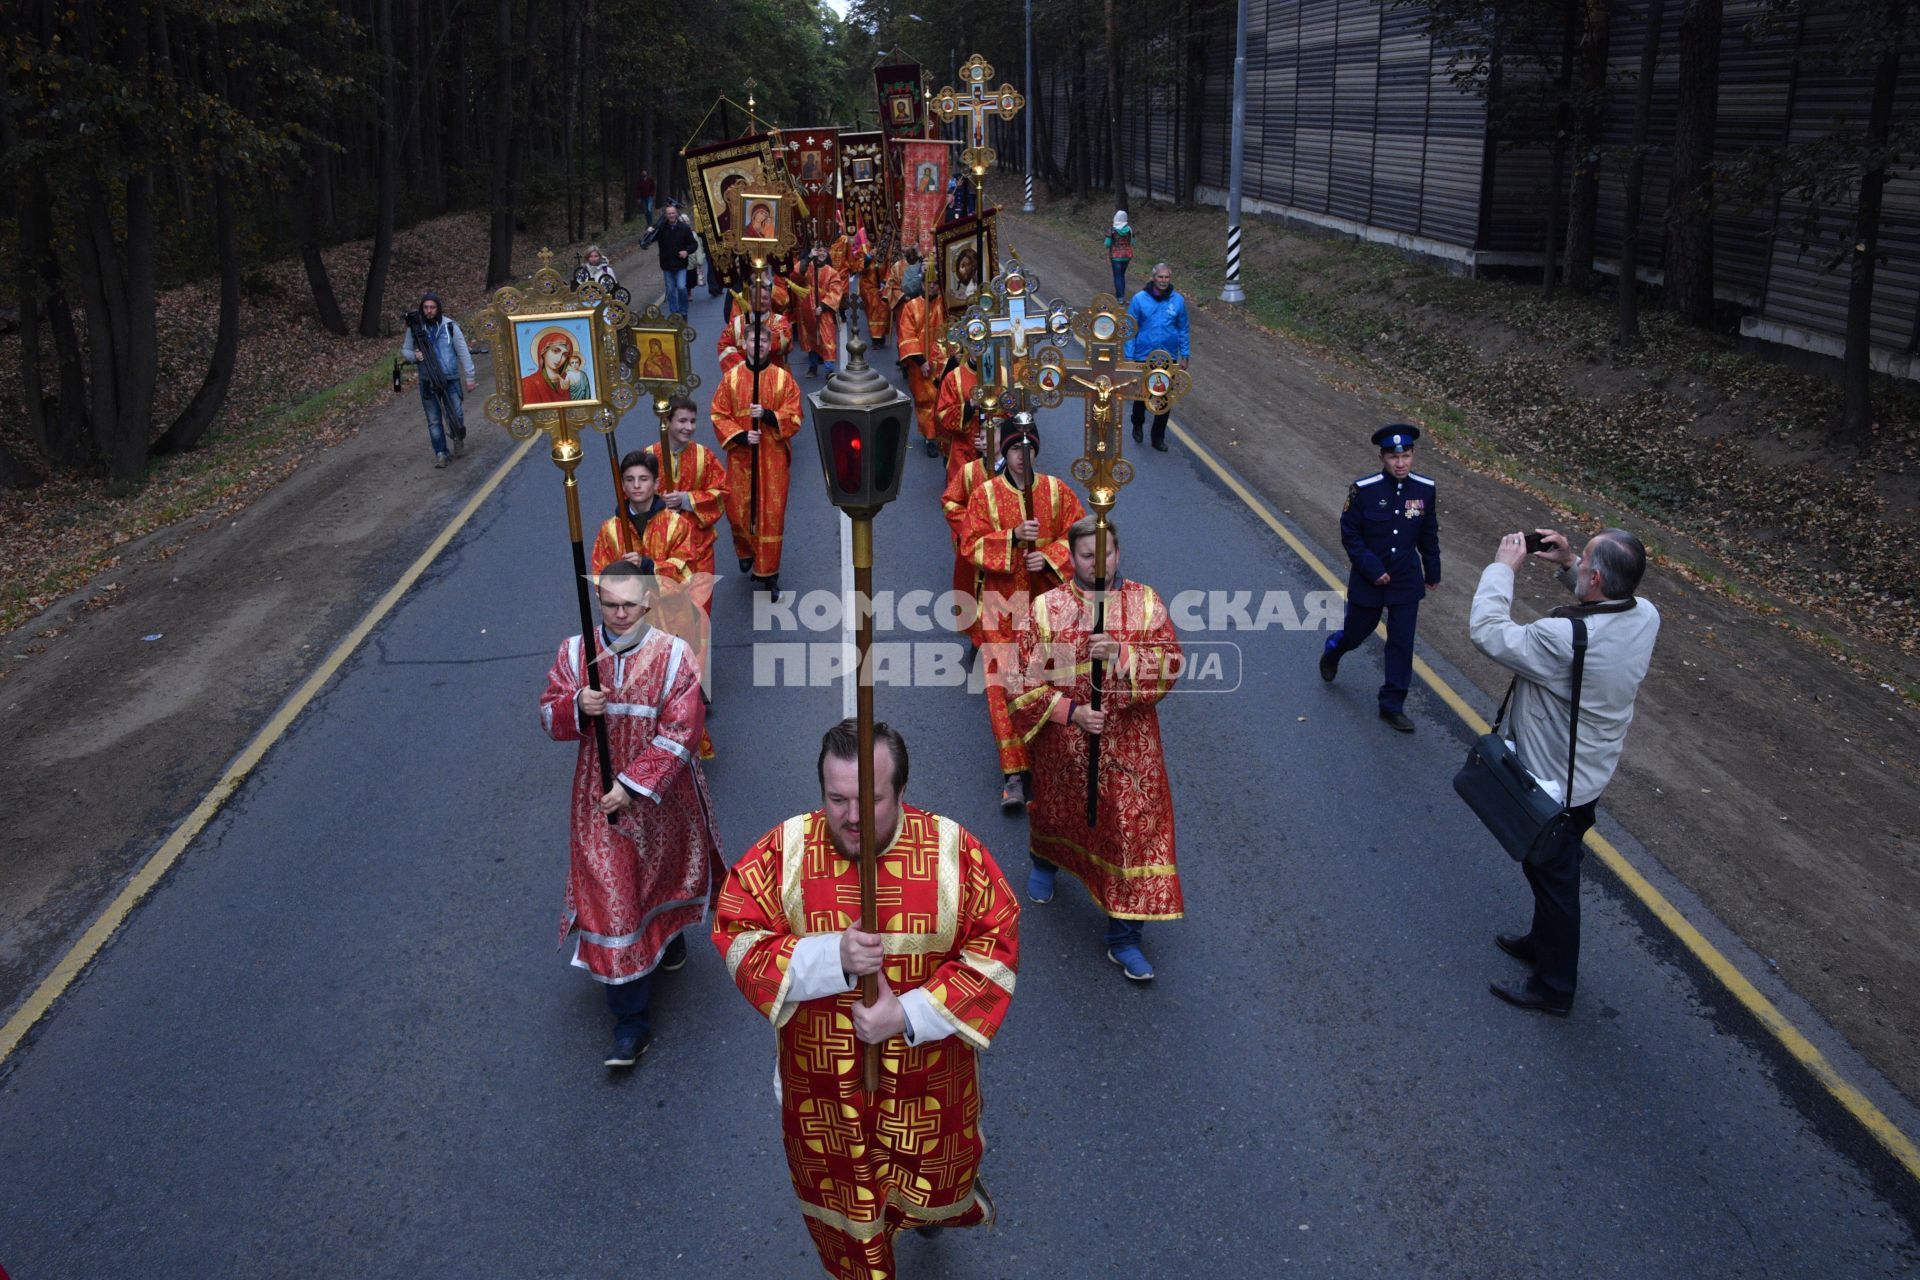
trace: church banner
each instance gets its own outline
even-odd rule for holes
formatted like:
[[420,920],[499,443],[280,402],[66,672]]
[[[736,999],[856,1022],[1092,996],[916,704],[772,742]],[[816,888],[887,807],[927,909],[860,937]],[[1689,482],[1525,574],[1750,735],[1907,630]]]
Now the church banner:
[[947,140],[925,140],[901,143],[906,193],[902,196],[899,245],[916,245],[925,256],[933,249],[933,230],[943,220],[947,199],[948,176],[951,171],[953,150],[958,144]]
[[816,235],[826,234],[826,223],[839,219],[838,180],[839,153],[838,144],[839,131],[836,127],[800,128],[779,131],[776,147],[786,170],[805,198],[816,224],[813,228]]

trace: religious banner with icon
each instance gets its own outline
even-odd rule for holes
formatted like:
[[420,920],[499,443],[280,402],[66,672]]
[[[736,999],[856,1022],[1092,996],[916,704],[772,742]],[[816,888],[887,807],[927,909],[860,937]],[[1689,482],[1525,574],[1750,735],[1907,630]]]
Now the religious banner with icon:
[[925,121],[921,65],[916,62],[901,62],[875,68],[874,75],[879,108],[880,129],[886,144],[882,153],[885,196],[891,224],[896,227],[900,225],[903,203],[907,190],[902,142],[923,137]]
[[935,252],[928,261],[927,281],[929,292],[938,289],[950,316],[957,316],[978,300],[982,285],[996,273],[999,258],[996,221],[997,209],[990,209],[983,214],[942,223],[934,231]]
[[733,266],[731,245],[733,194],[744,187],[765,191],[771,184],[772,148],[769,135],[758,134],[688,151],[685,155],[689,186],[694,204],[695,229],[711,257],[724,270]]
[[885,219],[886,204],[883,183],[884,135],[879,132],[839,134],[838,145],[844,219],[849,228],[856,225],[868,226],[870,237],[875,237]]
[[840,215],[838,194],[839,130],[833,127],[798,129],[783,129],[778,133],[775,148],[792,180],[805,198],[812,216],[809,239],[819,239],[827,234],[827,223],[837,220]]
[[899,244],[917,246],[924,256],[932,251],[934,230],[942,220],[947,202],[947,182],[954,148],[959,144],[946,140],[906,142],[902,144],[907,191],[901,203]]

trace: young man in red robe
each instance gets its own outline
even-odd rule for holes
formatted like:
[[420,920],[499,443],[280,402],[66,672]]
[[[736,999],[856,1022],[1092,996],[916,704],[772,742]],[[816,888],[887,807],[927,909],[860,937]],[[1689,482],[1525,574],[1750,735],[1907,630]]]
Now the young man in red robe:
[[1000,433],[1001,471],[972,492],[960,535],[967,560],[980,571],[979,627],[984,641],[976,673],[983,681],[1003,778],[1001,807],[1016,810],[1031,799],[1027,781],[1028,760],[1024,740],[1016,733],[1008,712],[1009,687],[1018,685],[1017,648],[1019,633],[1027,627],[1031,602],[1064,580],[1070,571],[1067,530],[1085,513],[1079,498],[1063,480],[1035,472],[1033,455],[1039,444],[1031,413],[1015,413]]
[[[940,328],[922,275],[913,274],[904,287],[904,298],[897,308],[895,318],[897,361],[915,405],[916,419],[929,456],[936,456],[934,414],[943,350],[940,339]],[[907,252],[911,264],[918,252],[910,247]]]
[[[649,580],[634,564],[615,560],[594,582],[602,616],[594,643],[599,689],[589,687],[581,635],[562,642],[540,701],[540,722],[552,739],[579,744],[572,785],[570,862],[559,937],[575,936],[572,963],[603,984],[615,1027],[607,1067],[632,1067],[649,1044],[651,976],[657,968],[671,971],[686,963],[684,932],[702,923],[723,869],[704,778],[695,756],[704,721],[697,665],[684,642],[647,622]],[[605,722],[614,777],[602,777],[593,726],[596,717]]]
[[980,412],[970,397],[980,381],[969,359],[950,358],[937,390],[935,413],[935,437],[937,450],[946,457],[949,476],[971,458],[980,456],[973,439]]
[[832,377],[836,371],[838,355],[838,326],[847,288],[847,280],[831,263],[827,246],[817,243],[809,261],[806,278],[811,288],[809,363],[808,377],[820,376],[823,364],[826,377]]
[[[603,523],[592,552],[592,571],[597,574],[614,561],[623,560],[656,579],[648,621],[685,641],[703,677],[710,668],[709,618],[707,610],[711,571],[696,582],[693,569],[695,530],[692,519],[671,508],[658,492],[658,443],[649,451],[631,451],[622,458],[621,472],[626,510]],[[710,735],[703,729],[698,757],[705,762],[715,757]]]
[[[771,337],[764,331],[744,337],[749,357],[724,374],[709,411],[716,435],[725,453],[729,478],[727,512],[740,571],[750,572],[759,587],[777,598],[792,452],[791,440],[801,427],[802,396],[791,373],[773,357]],[[758,469],[757,493],[754,478],[756,454]]]
[[[849,718],[825,735],[818,763],[822,808],[790,818],[758,840],[734,866],[720,894],[712,938],[739,990],[777,1030],[777,1087],[790,1177],[824,1269],[837,1280],[895,1280],[894,1237],[899,1230],[968,1227],[991,1221],[993,1204],[977,1178],[983,1145],[977,1056],[997,1033],[1015,994],[1019,903],[988,851],[957,822],[903,803],[909,761],[905,741],[885,724],[874,725],[875,818],[881,930],[871,934],[858,929],[860,815],[857,724]],[[872,1097],[862,1087],[862,1044],[879,1046],[879,1089]],[[880,999],[871,1007],[859,1002],[858,979],[878,974]]]
[[[718,455],[693,440],[699,419],[695,402],[681,395],[669,400],[667,428],[672,457],[669,477],[664,475],[661,497],[668,507],[688,517],[693,527],[689,563],[692,591],[704,610],[711,614],[711,587],[716,573],[717,525],[726,509],[729,490],[729,473]],[[658,441],[648,445],[645,451],[658,458]]]
[[[1051,902],[1059,868],[1079,878],[1108,918],[1104,941],[1108,957],[1134,981],[1149,981],[1155,973],[1141,946],[1143,922],[1183,918],[1183,899],[1175,855],[1174,815],[1158,720],[1158,704],[1177,682],[1182,651],[1166,607],[1151,587],[1118,578],[1119,534],[1109,522],[1104,627],[1094,632],[1095,533],[1093,517],[1084,517],[1070,529],[1074,579],[1040,596],[1019,645],[1022,688],[1010,711],[1033,763],[1034,799],[1029,811],[1032,861],[1027,894],[1033,903]],[[1098,735],[1102,784],[1096,825],[1087,824],[1089,742]],[[1093,660],[1104,663],[1100,710],[1091,707]]]
[[984,638],[980,623],[979,604],[983,586],[981,572],[967,556],[963,537],[965,518],[972,494],[993,475],[984,456],[988,435],[985,425],[977,420],[971,442],[973,457],[956,467],[950,455],[946,482],[941,501],[943,514],[949,526],[954,550],[952,589],[962,602],[955,623],[956,629],[964,630],[970,642],[968,661],[972,660]]

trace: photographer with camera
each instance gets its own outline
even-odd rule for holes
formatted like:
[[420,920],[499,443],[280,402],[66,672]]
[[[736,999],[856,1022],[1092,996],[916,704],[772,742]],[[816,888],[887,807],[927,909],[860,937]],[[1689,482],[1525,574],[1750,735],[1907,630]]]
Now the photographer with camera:
[[405,317],[407,331],[399,354],[403,360],[419,365],[419,388],[438,469],[446,467],[452,455],[462,451],[466,434],[463,415],[463,391],[478,387],[473,362],[463,331],[457,323],[444,315],[440,297],[430,290],[423,293],[418,308]]
[[[1531,928],[1522,935],[1497,934],[1495,945],[1530,968],[1525,980],[1489,983],[1493,995],[1518,1007],[1565,1018],[1571,1011],[1577,979],[1580,932],[1579,884],[1585,832],[1594,825],[1597,802],[1618,765],[1640,685],[1647,673],[1660,624],[1658,609],[1635,596],[1646,566],[1646,553],[1639,539],[1627,531],[1609,528],[1593,536],[1577,556],[1561,533],[1542,529],[1506,535],[1478,583],[1469,618],[1470,639],[1481,652],[1514,674],[1504,731],[1521,766],[1546,788],[1555,790],[1570,819],[1556,845],[1521,862],[1534,902]],[[1525,626],[1511,617],[1516,574],[1529,555],[1557,567],[1556,578],[1576,600]]]

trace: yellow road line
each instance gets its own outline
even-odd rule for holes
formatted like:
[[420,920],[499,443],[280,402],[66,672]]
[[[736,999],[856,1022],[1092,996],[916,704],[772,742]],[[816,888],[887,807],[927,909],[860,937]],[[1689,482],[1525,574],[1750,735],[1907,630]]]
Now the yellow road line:
[[[1584,843],[1621,882],[1829,1094],[1913,1177],[1920,1180],[1920,1147],[1830,1063],[1815,1045],[1604,836],[1589,830]],[[1171,431],[1320,578],[1338,591],[1345,588],[1342,580],[1278,519],[1269,506],[1233,475],[1188,431],[1170,420]],[[1424,659],[1415,658],[1416,673],[1476,735],[1488,733],[1490,726]]]
[[0,1030],[0,1064],[6,1061],[35,1026],[125,922],[133,910],[174,865],[189,846],[307,706],[477,512],[515,466],[527,456],[538,436],[517,446],[384,595],[328,655],[238,755],[198,805],[143,864],[128,883]]

